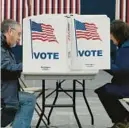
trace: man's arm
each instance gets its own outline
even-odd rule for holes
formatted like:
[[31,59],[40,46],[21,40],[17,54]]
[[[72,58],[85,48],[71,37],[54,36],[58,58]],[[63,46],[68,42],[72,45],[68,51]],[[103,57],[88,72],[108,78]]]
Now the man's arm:
[[18,72],[17,71],[21,72],[22,70],[22,63],[17,64],[13,63],[10,62],[10,58],[9,57],[6,53],[6,52],[2,47],[1,50],[1,69],[5,69],[6,70],[14,72],[12,71],[16,72],[14,71]]
[[1,50],[1,78],[2,80],[6,80],[7,78],[7,80],[11,79],[15,79],[20,77],[20,74],[22,70],[22,63],[17,64],[10,62],[10,59],[6,52],[2,47]]

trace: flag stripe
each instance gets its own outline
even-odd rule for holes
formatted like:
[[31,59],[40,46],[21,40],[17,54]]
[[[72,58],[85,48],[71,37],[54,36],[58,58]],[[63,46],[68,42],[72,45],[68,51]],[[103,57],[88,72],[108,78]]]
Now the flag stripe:
[[73,7],[74,3],[73,5],[73,0],[71,0],[70,3],[70,13],[73,13]]
[[8,9],[9,11],[8,4],[8,0],[5,0],[5,11],[4,9],[5,13],[5,19],[8,19]]
[[116,15],[115,13],[116,17],[115,15],[116,19],[120,19],[128,23],[129,23],[129,0],[116,0]]
[[68,0],[64,0],[64,13],[67,14],[68,10],[67,12],[67,8]]
[[120,0],[120,19],[124,20],[123,19],[123,9],[124,1],[122,0]]
[[55,0],[52,0],[52,14],[55,14],[55,8],[56,8],[55,4]]
[[28,10],[28,16],[31,16],[32,14],[32,0],[27,0]]
[[79,14],[80,14],[80,0],[75,0],[77,1],[76,4],[76,13]]
[[46,14],[51,14],[51,13],[55,14],[59,13],[63,14],[64,13],[79,13],[81,12],[77,10],[79,9],[80,11],[80,0],[1,0],[2,9],[1,12],[1,20],[7,19],[11,19],[9,18],[16,20],[21,23],[22,23],[22,19],[28,16],[43,14],[48,13]]
[[13,11],[11,12],[10,10],[10,18],[14,20],[14,11],[15,13],[14,8],[14,0],[10,0],[11,2],[11,4],[10,9]]
[[49,2],[51,1],[47,0],[46,3],[46,14],[49,14]]
[[62,9],[61,2],[62,4],[61,0],[58,0],[58,12],[60,15],[61,11],[61,7]]
[[128,24],[129,22],[129,0],[127,0],[126,3],[126,20]]
[[37,0],[34,0],[34,15],[37,15]]
[[40,14],[43,14],[43,0],[40,0],[39,6],[40,8]]

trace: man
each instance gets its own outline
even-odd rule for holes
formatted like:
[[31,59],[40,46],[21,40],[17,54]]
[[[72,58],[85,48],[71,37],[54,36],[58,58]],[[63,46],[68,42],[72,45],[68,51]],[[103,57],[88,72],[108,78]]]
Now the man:
[[115,60],[111,62],[111,70],[107,72],[114,76],[113,77],[111,83],[108,83],[104,85],[104,86],[97,89],[94,91],[97,93],[100,100],[109,116],[114,124],[112,127],[113,128],[129,128],[129,113],[120,102],[119,99],[125,98],[129,98],[129,26],[128,24],[124,22],[119,20],[116,20],[111,23],[111,39],[113,42],[118,48],[116,52],[116,55]]
[[20,24],[13,20],[9,19],[8,20],[4,20],[1,24],[1,98],[5,105],[5,113],[3,112],[4,117],[9,114],[6,110],[7,110],[11,109],[16,111],[16,114],[13,123],[12,127],[15,128],[30,128],[30,126],[34,110],[36,102],[36,97],[32,94],[27,93],[19,91],[20,86],[18,80],[19,77],[22,70],[22,63],[17,64],[15,60],[14,56],[11,50],[11,48],[15,46],[17,42],[21,41],[20,40],[20,37],[22,32]]

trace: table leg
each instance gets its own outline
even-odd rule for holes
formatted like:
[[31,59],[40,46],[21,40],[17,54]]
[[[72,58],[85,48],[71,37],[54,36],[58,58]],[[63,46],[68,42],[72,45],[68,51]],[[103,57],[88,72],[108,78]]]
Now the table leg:
[[73,110],[75,117],[76,120],[79,128],[83,128],[82,127],[77,114],[76,111],[76,80],[73,80]]
[[[39,126],[43,117],[45,110],[45,80],[42,80],[42,111],[40,117],[36,126],[36,128],[39,128]],[[48,127],[47,126],[47,128],[48,128]]]
[[88,102],[85,94],[85,81],[84,79],[82,84],[83,88],[83,97],[88,109],[91,116],[91,124],[94,125],[94,118],[91,110]]
[[[60,83],[56,82],[56,95],[52,105],[55,105],[59,94],[58,90],[59,88],[59,84]],[[52,113],[54,107],[52,106],[48,115],[48,125],[50,125],[50,117]]]

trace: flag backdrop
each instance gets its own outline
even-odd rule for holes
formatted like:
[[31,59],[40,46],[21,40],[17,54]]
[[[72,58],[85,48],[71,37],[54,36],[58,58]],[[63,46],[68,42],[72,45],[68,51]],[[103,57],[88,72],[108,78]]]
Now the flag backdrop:
[[70,14],[68,13],[76,14],[80,14],[80,0],[1,0],[1,2],[2,22],[5,19],[13,19],[21,23],[22,23],[22,19],[28,16],[34,15],[47,14],[56,14],[61,13]]
[[[21,23],[22,25],[22,19],[28,16],[43,14],[52,14],[65,13],[67,14],[71,13],[76,14],[106,14],[112,19],[114,19],[114,17],[117,19],[121,19],[129,23],[129,0],[110,0],[106,1],[100,0],[95,1],[95,0],[54,0],[0,0],[0,12],[1,10],[0,17],[0,22],[4,20],[5,19],[13,19]],[[110,10],[109,8],[110,6]]]
[[[80,14],[80,1],[82,0],[0,0],[1,14],[1,18],[0,20],[3,21],[5,19],[13,19],[17,21],[22,24],[22,19],[28,16],[44,14],[76,14]],[[20,43],[21,44],[22,40]]]

